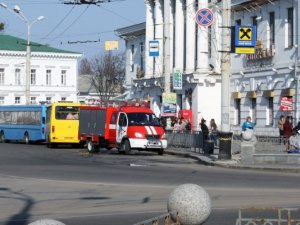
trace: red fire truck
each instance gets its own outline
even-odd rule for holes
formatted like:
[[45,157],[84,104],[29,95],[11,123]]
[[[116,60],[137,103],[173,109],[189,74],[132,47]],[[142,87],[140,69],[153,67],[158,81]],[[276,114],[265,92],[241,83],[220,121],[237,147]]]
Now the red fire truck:
[[152,151],[156,151],[159,155],[163,155],[164,149],[167,148],[167,141],[165,135],[165,133],[153,111],[147,107],[134,105],[136,106],[103,107],[95,106],[80,106],[79,127],[79,137],[82,143],[86,145],[89,152],[97,152],[102,146],[109,149],[113,148],[117,148],[119,152],[124,152],[125,154],[129,154],[131,150]]

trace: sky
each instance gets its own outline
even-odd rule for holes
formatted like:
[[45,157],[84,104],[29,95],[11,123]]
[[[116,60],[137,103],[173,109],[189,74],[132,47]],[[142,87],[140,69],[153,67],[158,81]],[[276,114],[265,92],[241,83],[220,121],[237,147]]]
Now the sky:
[[10,35],[26,39],[27,37],[27,26],[24,21],[19,18],[17,14],[12,11],[16,4],[19,6],[22,12],[30,22],[34,21],[40,16],[44,16],[44,19],[33,24],[31,28],[31,41],[43,44],[47,44],[52,47],[82,53],[86,58],[91,58],[104,53],[104,44],[106,40],[119,40],[120,45],[119,52],[124,51],[124,41],[117,36],[114,31],[117,29],[144,22],[146,13],[144,0],[112,0],[112,2],[106,2],[99,5],[85,5],[64,4],[64,1],[72,2],[76,0],[0,0],[0,2],[8,6],[7,9],[0,7],[0,22],[5,22],[5,30],[2,34]]

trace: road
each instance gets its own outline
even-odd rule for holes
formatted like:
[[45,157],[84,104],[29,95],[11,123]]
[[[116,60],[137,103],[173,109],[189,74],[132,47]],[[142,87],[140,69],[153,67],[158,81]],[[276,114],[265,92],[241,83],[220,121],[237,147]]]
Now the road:
[[80,149],[62,147],[55,149],[49,149],[42,145],[31,145],[7,143],[0,145],[0,225],[25,225],[40,218],[51,218],[59,220],[68,225],[77,225],[81,224],[90,225],[130,225],[166,212],[166,206],[169,194],[180,184],[189,183],[197,184],[206,189],[211,198],[213,210],[211,215],[205,225],[221,224],[225,225],[234,224],[237,216],[237,209],[244,207],[300,207],[300,182],[298,174],[229,169],[205,166],[192,159],[168,155],[160,156],[154,153],[142,152],[134,152],[130,155],[121,155],[114,151],[103,151],[99,154],[88,155]]

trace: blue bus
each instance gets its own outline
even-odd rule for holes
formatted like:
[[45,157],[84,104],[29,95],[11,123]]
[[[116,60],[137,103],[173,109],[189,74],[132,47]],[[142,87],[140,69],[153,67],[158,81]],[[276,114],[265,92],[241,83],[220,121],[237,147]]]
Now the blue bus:
[[27,144],[31,142],[45,142],[45,133],[46,111],[46,105],[2,105],[0,108],[0,143],[12,141],[17,142],[23,142]]

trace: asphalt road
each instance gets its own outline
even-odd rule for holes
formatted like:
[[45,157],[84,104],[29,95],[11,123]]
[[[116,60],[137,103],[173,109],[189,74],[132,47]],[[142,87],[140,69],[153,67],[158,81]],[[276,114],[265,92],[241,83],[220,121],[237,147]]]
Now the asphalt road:
[[221,224],[226,225],[235,224],[238,209],[244,207],[300,207],[300,185],[299,174],[227,169],[202,165],[193,159],[178,157],[169,155],[159,156],[155,153],[141,152],[134,152],[130,155],[121,155],[114,151],[103,151],[99,154],[89,155],[80,149],[61,147],[57,149],[49,149],[42,145],[0,144],[0,225],[25,225],[40,218],[51,218],[59,220],[68,225],[77,225],[81,224],[90,225],[130,225],[157,216],[166,212],[166,206],[169,194],[180,184],[189,183],[197,184],[205,188],[211,197],[213,210],[205,225]]

